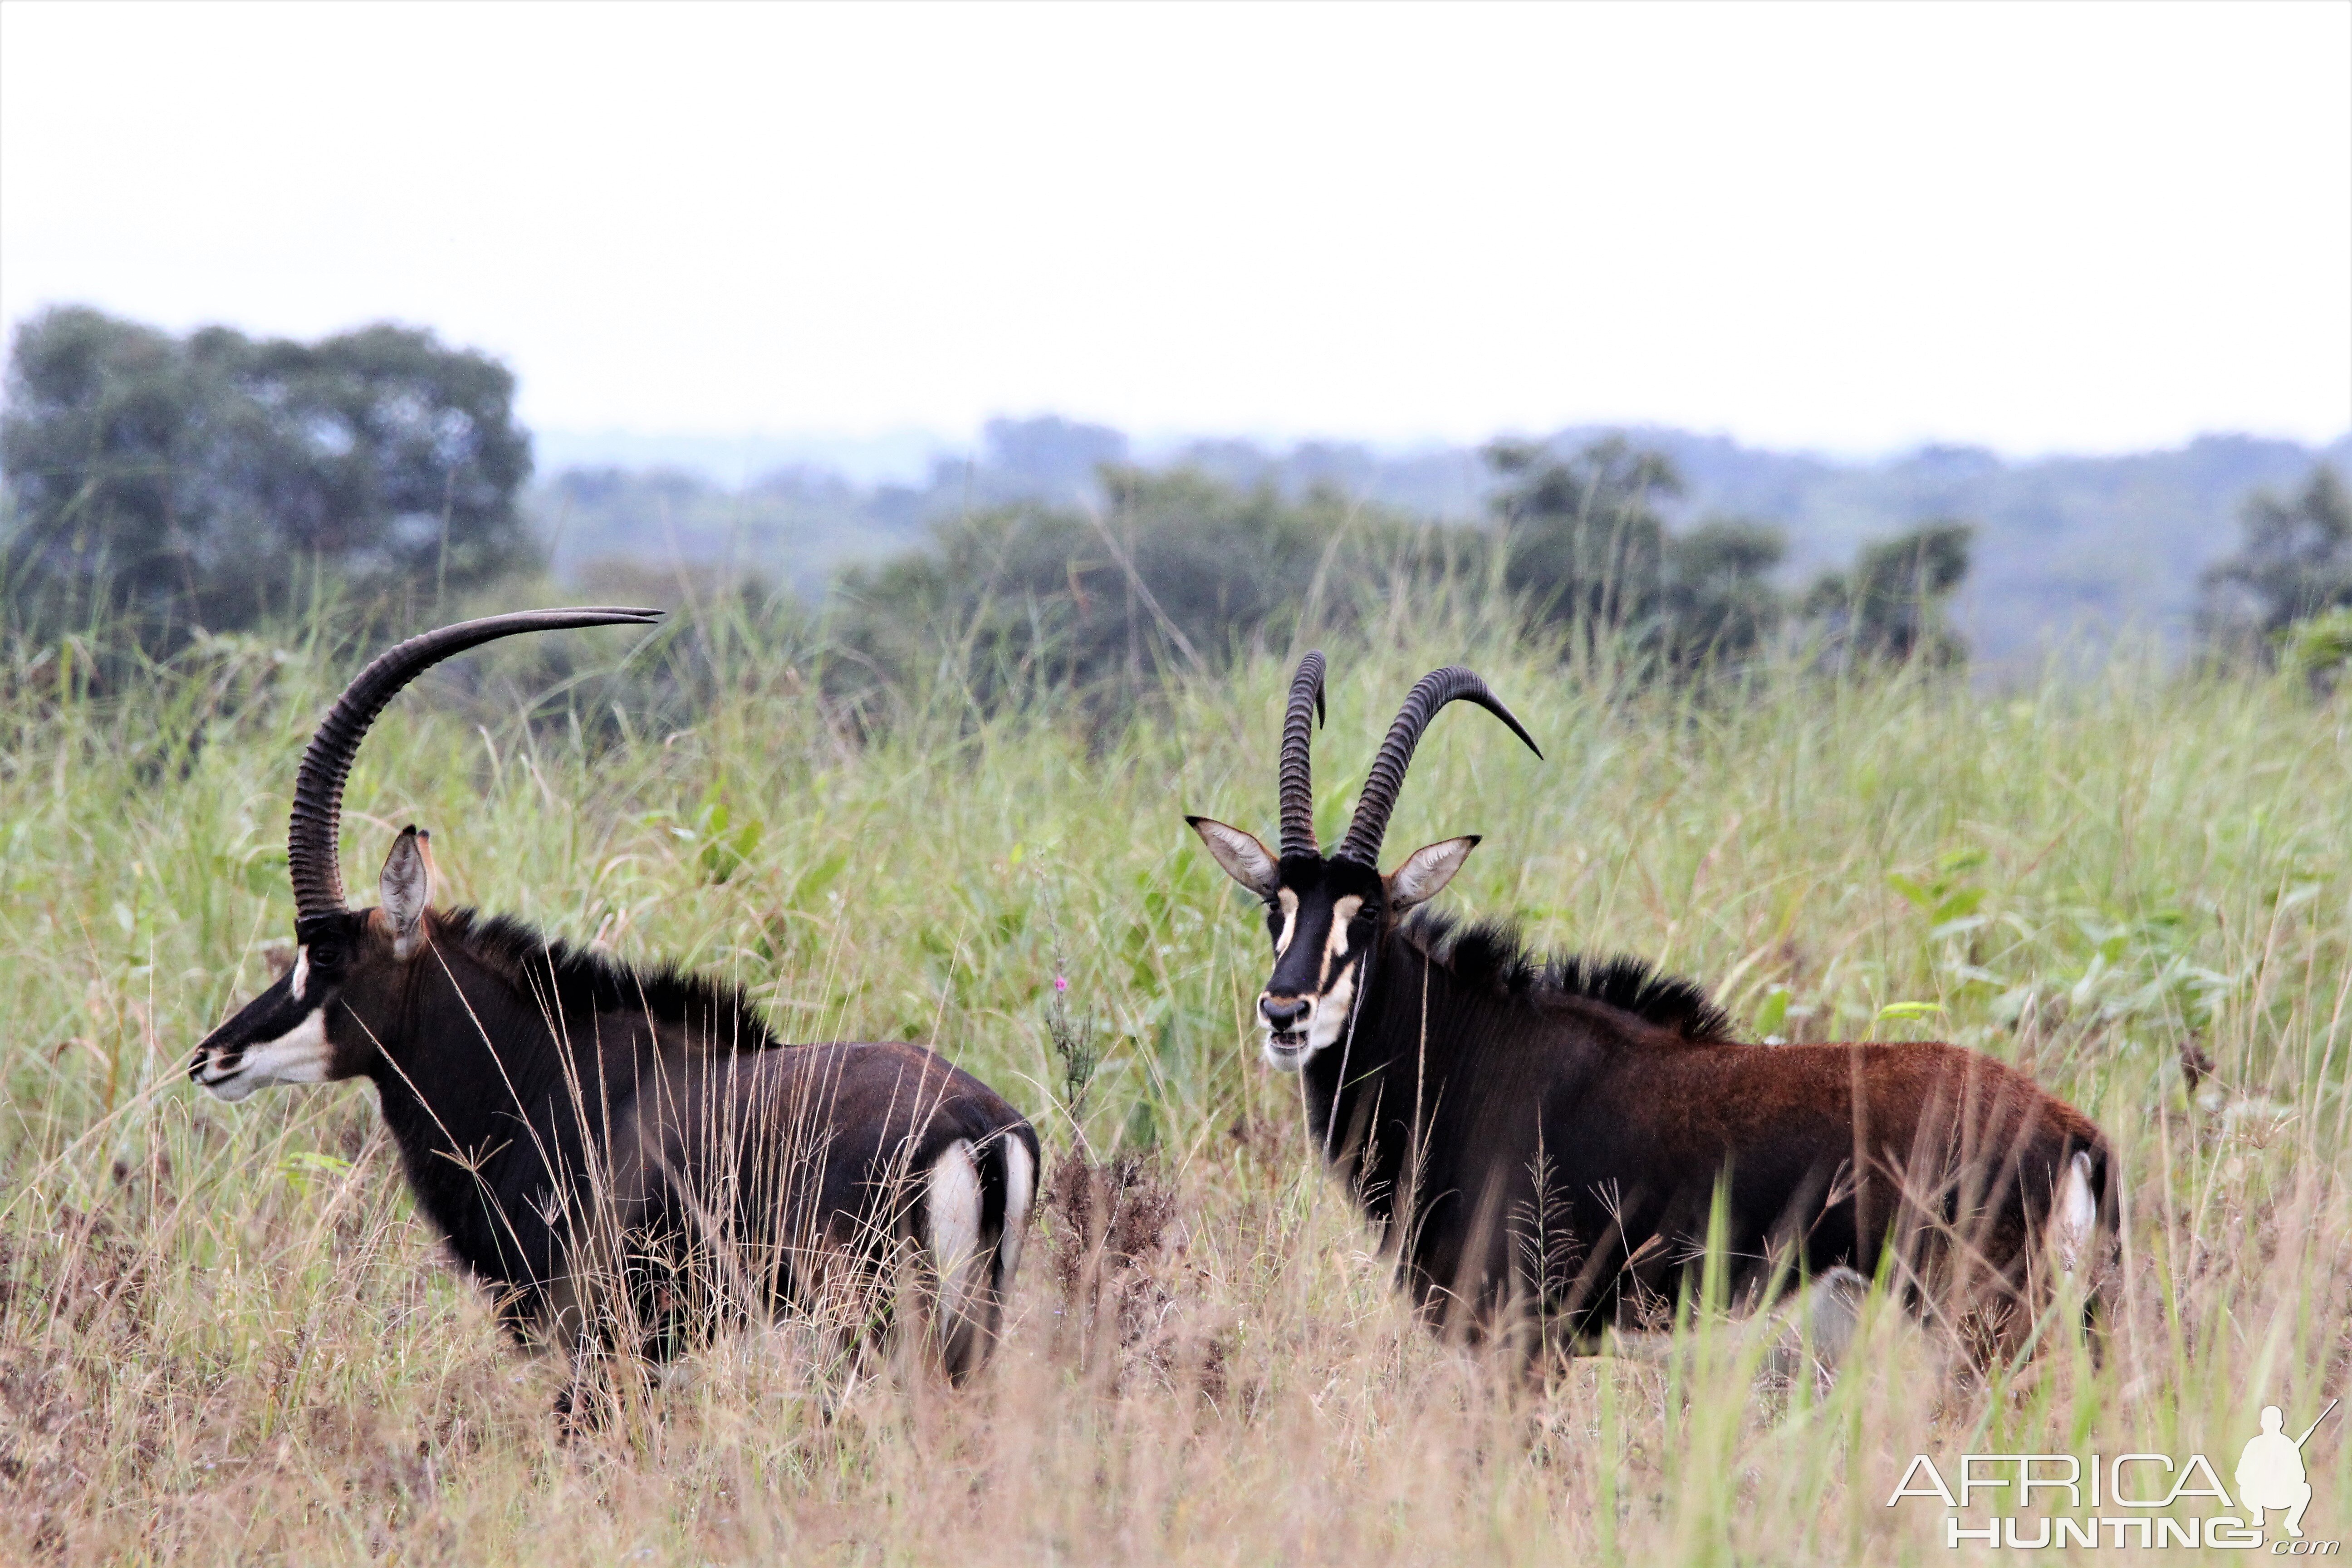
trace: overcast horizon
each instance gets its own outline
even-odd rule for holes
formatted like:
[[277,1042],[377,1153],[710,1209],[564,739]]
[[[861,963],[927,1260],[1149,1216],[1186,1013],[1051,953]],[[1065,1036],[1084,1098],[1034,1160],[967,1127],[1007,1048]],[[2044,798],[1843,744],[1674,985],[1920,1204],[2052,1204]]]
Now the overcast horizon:
[[[531,430],[539,480],[569,468],[597,467],[680,469],[724,487],[738,488],[793,467],[832,472],[861,486],[924,483],[935,462],[979,455],[985,444],[983,428],[960,434],[908,427],[866,435],[803,431],[646,431],[555,427]],[[2285,442],[2342,460],[2352,427],[2319,441],[2238,430],[2202,430],[2177,441],[2114,452],[2057,451],[2015,455],[1968,443],[1923,441],[1869,453],[1743,442],[1730,432],[1693,430],[1650,422],[1604,421],[1546,429],[1492,432],[1494,438],[1541,438],[1578,426],[1621,430],[1632,435],[1667,431],[1706,439],[1727,438],[1748,452],[1815,460],[1843,468],[1885,468],[1932,448],[1993,451],[2006,465],[2131,457],[2179,451],[2200,440],[2238,438]],[[1381,459],[1397,459],[1461,451],[1484,443],[1434,440],[1370,440],[1341,435],[1294,436],[1203,430],[1142,434],[1124,430],[1135,459],[1149,465],[1165,464],[1200,442],[1245,441],[1274,456],[1311,443],[1365,448]],[[1055,416],[1052,410],[1001,416],[1013,419]]]
[[1392,449],[1591,424],[1663,426],[1852,461],[1948,443],[2022,457],[2156,450],[2221,431],[2328,444],[2352,423],[2352,6],[1034,7],[68,7],[9,0],[0,19],[0,318],[77,301],[178,331],[211,321],[299,338],[392,319],[497,354],[518,372],[523,420],[548,434],[967,445],[984,418],[1050,410],[1160,444],[1185,435],[1350,440]]

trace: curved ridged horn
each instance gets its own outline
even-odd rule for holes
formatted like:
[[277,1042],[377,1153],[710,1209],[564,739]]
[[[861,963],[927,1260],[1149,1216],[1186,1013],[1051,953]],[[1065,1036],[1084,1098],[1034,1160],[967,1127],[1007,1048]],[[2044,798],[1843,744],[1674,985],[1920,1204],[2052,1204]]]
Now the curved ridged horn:
[[1475,673],[1463,667],[1450,666],[1430,672],[1413,688],[1385,738],[1365,784],[1347,835],[1335,858],[1349,859],[1377,868],[1379,852],[1397,795],[1418,742],[1429,722],[1443,707],[1455,700],[1469,700],[1496,715],[1540,759],[1542,752],[1522,724]]
[[341,795],[346,777],[366,731],[391,699],[431,666],[480,644],[519,633],[612,624],[652,624],[663,614],[659,610],[599,606],[513,613],[445,626],[404,641],[372,661],[341,695],[310,739],[299,770],[289,831],[289,868],[296,900],[298,922],[343,911],[346,903],[338,864]]
[[1280,853],[1285,857],[1319,853],[1314,826],[1309,754],[1312,727],[1324,718],[1324,657],[1319,650],[1310,650],[1302,659],[1292,680],[1282,739],[1279,767]]

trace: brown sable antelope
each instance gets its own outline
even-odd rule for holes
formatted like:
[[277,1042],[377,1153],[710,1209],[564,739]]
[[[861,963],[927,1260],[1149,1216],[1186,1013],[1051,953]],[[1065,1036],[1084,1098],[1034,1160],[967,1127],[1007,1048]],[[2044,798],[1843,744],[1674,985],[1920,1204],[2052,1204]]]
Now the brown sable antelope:
[[411,826],[394,839],[374,910],[347,908],[338,865],[341,791],[366,730],[397,691],[439,660],[493,639],[525,631],[653,622],[655,611],[582,608],[499,616],[438,629],[400,644],[368,666],[337,701],[309,743],[297,778],[288,853],[297,910],[295,956],[289,971],[203,1040],[190,1075],[214,1096],[237,1101],[266,1084],[372,1080],[417,1201],[466,1268],[492,1292],[509,1331],[572,1354],[578,1376],[560,1408],[604,1384],[604,1356],[625,1350],[659,1363],[718,1325],[848,1303],[870,1323],[887,1323],[887,1303],[872,1288],[911,1268],[948,1373],[961,1380],[989,1354],[1031,1215],[1039,1144],[1028,1121],[983,1083],[915,1044],[782,1044],[735,989],[667,969],[637,969],[549,940],[511,920],[435,908],[429,837]]
[[2060,1274],[2090,1273],[2115,1226],[2107,1143],[2087,1118],[1989,1056],[1943,1044],[1745,1045],[1701,988],[1628,958],[1533,957],[1507,925],[1465,926],[1423,907],[1458,871],[1478,837],[1453,837],[1417,850],[1384,876],[1377,868],[1382,837],[1413,751],[1431,719],[1455,699],[1486,707],[1534,751],[1528,732],[1474,673],[1457,667],[1435,670],[1415,686],[1381,747],[1343,843],[1327,858],[1314,836],[1308,751],[1312,723],[1322,712],[1324,658],[1309,652],[1293,680],[1280,751],[1280,853],[1245,831],[1198,816],[1187,818],[1224,871],[1265,903],[1275,965],[1256,1005],[1267,1065],[1300,1076],[1310,1132],[1397,1254],[1401,1280],[1430,1321],[1475,1335],[1538,1328],[1575,1346],[1608,1329],[1654,1326],[1714,1243],[1734,1300],[1759,1301],[1801,1280],[1880,1274],[1916,1312],[1953,1328],[1980,1358],[2019,1348]]

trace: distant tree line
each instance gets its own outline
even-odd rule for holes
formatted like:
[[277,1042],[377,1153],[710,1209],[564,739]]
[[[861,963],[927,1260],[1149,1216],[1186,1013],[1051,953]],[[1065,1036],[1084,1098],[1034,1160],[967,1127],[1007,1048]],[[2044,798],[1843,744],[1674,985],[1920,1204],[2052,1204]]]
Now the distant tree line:
[[[894,492],[899,554],[840,574],[818,620],[855,667],[892,678],[958,657],[982,684],[1137,685],[1171,668],[1202,669],[1325,626],[1367,626],[1402,595],[1498,607],[1568,646],[1602,646],[1665,679],[1687,679],[1793,645],[1823,660],[1961,661],[1968,652],[1948,612],[1969,570],[1970,526],[1938,518],[1862,547],[1850,565],[1791,586],[1780,530],[1736,516],[1669,521],[1685,488],[1672,458],[1615,437],[1565,453],[1543,444],[1500,440],[1481,454],[1493,480],[1485,518],[1437,523],[1318,487],[1295,494],[1187,465],[1155,470],[1128,463],[1116,431],[1045,419],[990,426],[1013,471],[1055,480],[1024,498],[986,469],[962,477],[963,508],[918,533],[917,491]],[[541,593],[549,552],[519,504],[531,468],[530,439],[514,416],[514,376],[492,358],[388,324],[300,343],[208,328],[180,337],[88,309],[63,307],[27,321],[11,343],[0,422],[0,589],[12,629],[38,636],[110,621],[152,647],[289,614],[323,591],[355,616],[415,624],[446,601],[503,581]],[[2352,498],[2325,465],[2293,494],[2256,493],[2245,504],[2240,551],[2206,573],[2200,631],[2210,653],[2323,669],[2352,643]],[[763,526],[780,539],[838,531],[846,502],[811,475],[786,474],[761,491]],[[556,487],[562,504],[614,536],[653,477],[578,473]],[[707,531],[730,526],[682,494],[673,522]],[[798,615],[791,595],[752,592],[769,614]]]
[[9,357],[0,441],[8,509],[0,541],[0,585],[16,625],[75,629],[109,616],[165,644],[192,626],[227,629],[294,609],[299,595],[331,583],[360,605],[455,591],[536,566],[539,551],[517,502],[531,466],[529,437],[514,421],[512,373],[480,353],[446,348],[426,331],[381,325],[307,343],[256,339],[216,326],[181,338],[80,307],[39,315],[17,330]]
[[982,684],[1047,682],[1089,687],[1155,679],[1168,668],[1206,668],[1255,647],[1286,646],[1296,631],[1367,622],[1398,594],[1481,598],[1512,605],[1532,628],[1609,648],[1664,677],[1735,668],[1786,637],[1810,639],[1822,658],[1959,660],[1966,648],[1948,613],[1968,570],[1969,527],[1939,520],[1865,548],[1853,567],[1791,594],[1776,581],[1787,547],[1777,528],[1720,517],[1676,530],[1659,508],[1682,493],[1681,477],[1664,456],[1609,437],[1565,458],[1532,443],[1497,442],[1484,456],[1501,481],[1483,523],[1435,524],[1364,505],[1326,488],[1289,500],[1269,484],[1244,489],[1189,468],[1106,468],[1101,509],[1024,502],[988,507],[935,526],[929,547],[844,576],[835,634],[876,668],[903,670],[955,650]]

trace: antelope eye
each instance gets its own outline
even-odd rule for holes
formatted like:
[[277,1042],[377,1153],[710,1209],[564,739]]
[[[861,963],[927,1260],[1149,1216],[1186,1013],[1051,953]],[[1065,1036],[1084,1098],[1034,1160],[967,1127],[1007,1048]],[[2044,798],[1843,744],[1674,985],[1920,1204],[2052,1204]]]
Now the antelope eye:
[[309,954],[312,969],[331,968],[340,964],[343,954],[339,944],[322,942],[310,944]]

